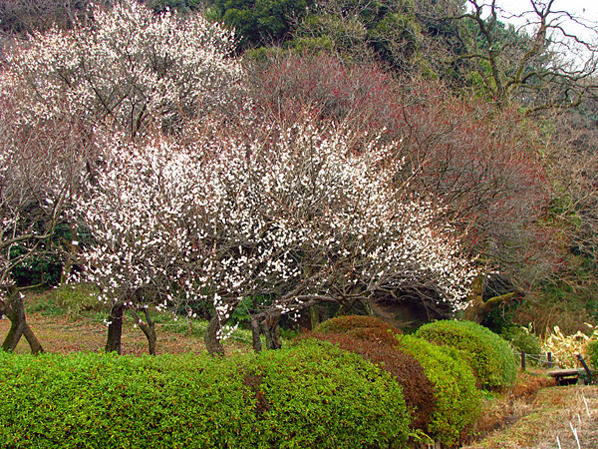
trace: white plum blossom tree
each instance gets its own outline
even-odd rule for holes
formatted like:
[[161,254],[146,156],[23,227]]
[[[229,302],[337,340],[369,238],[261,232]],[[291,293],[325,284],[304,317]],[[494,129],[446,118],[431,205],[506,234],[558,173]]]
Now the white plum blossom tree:
[[88,179],[88,187],[76,202],[76,209],[85,226],[90,230],[93,243],[84,249],[83,260],[86,268],[82,278],[101,287],[102,294],[99,298],[112,306],[106,350],[120,352],[120,339],[123,311],[128,308],[136,315],[138,310],[145,312],[146,322],[134,316],[148,338],[151,353],[155,354],[156,336],[154,327],[146,308],[151,303],[161,310],[183,299],[191,300],[198,287],[197,270],[202,263],[202,253],[197,245],[201,238],[193,220],[197,213],[195,209],[202,193],[203,160],[198,155],[159,135],[152,140],[140,144],[124,139],[105,142],[105,167]]
[[[8,132],[2,135],[0,184],[2,189],[2,275],[0,287],[6,291],[11,285],[10,272],[14,266],[41,251],[43,241],[51,235],[83,173],[93,173],[97,162],[94,143],[106,134],[118,134],[123,141],[145,139],[147,135],[180,133],[188,120],[200,121],[204,115],[214,112],[234,114],[237,94],[243,90],[243,74],[239,62],[229,55],[234,45],[234,34],[208,22],[198,14],[183,19],[170,13],[157,15],[134,0],[122,0],[106,10],[96,6],[70,30],[53,29],[43,33],[33,33],[29,41],[14,44],[0,73],[0,127]],[[21,304],[19,295],[12,295],[4,310],[7,316],[23,316],[16,323],[25,323],[23,307],[15,308],[10,304]],[[19,324],[7,349],[15,347],[23,329],[29,333],[28,327]],[[12,259],[16,242],[23,248],[29,248],[17,259]],[[63,162],[70,158],[74,161],[65,172]],[[43,224],[44,228],[31,231],[32,223]],[[24,181],[30,183],[25,190],[20,187]],[[27,177],[21,176],[21,169],[26,171]],[[55,197],[56,191],[60,193],[58,202]]]
[[186,119],[199,117],[223,104],[229,105],[241,78],[242,71],[237,60],[228,57],[234,46],[234,34],[208,22],[199,13],[183,19],[169,12],[158,15],[134,0],[122,0],[109,9],[91,8],[92,18],[77,22],[72,30],[54,29],[45,33],[34,33],[31,40],[16,47],[8,57],[8,72],[4,75],[0,86],[14,84],[23,89],[22,120],[29,121],[52,118],[62,114],[85,119],[93,126],[100,124],[132,136],[146,133],[153,126],[170,131],[180,129]]
[[[267,297],[270,301],[252,317],[255,348],[259,350],[259,324],[271,329],[280,316],[326,300],[342,304],[358,298],[368,298],[379,288],[423,288],[436,293],[435,298],[457,309],[464,307],[470,282],[475,273],[471,262],[461,256],[458,242],[449,228],[435,225],[436,212],[430,202],[404,198],[394,182],[402,163],[393,158],[396,143],[383,144],[373,136],[354,136],[348,129],[317,127],[307,118],[297,124],[256,124],[250,132],[226,131],[217,125],[198,127],[192,138],[177,143],[165,136],[146,143],[126,143],[118,139],[107,144],[106,166],[89,181],[90,196],[82,197],[78,205],[96,243],[87,250],[85,278],[102,286],[107,300],[126,307],[182,301],[209,301],[216,310],[206,333],[206,346],[211,354],[224,352],[218,338],[222,327],[244,297]],[[269,346],[277,347],[276,338],[270,335]]]

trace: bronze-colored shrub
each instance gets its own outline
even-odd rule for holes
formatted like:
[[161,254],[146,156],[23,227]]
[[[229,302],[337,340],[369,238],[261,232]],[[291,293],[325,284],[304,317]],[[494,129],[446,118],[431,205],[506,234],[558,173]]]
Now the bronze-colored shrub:
[[349,315],[345,316],[339,316],[323,322],[313,331],[323,333],[345,333],[350,331],[354,331],[358,329],[380,329],[386,331],[390,330],[396,333],[401,333],[400,331],[385,321],[371,316]]
[[[407,408],[413,412],[411,428],[422,429],[425,433],[436,402],[435,388],[425,375],[422,367],[416,359],[404,352],[388,344],[375,342],[374,340],[360,339],[348,335],[338,334],[313,333],[312,337],[337,344],[340,348],[360,355],[365,359],[377,365],[391,374],[402,387]],[[378,333],[373,328],[372,333]]]

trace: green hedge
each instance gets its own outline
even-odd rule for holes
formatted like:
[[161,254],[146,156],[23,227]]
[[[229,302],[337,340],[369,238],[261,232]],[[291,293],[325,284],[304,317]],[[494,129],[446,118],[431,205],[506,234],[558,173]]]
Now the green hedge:
[[428,424],[429,436],[447,446],[452,446],[458,443],[461,439],[469,434],[480,413],[481,401],[480,394],[475,385],[475,379],[468,365],[448,347],[439,346],[416,337],[408,335],[397,335],[397,339],[401,349],[410,354],[422,365],[425,373],[434,386],[436,394],[436,402],[432,417]]
[[438,344],[444,344],[462,351],[464,356],[470,365],[481,387],[485,389],[496,390],[512,386],[516,379],[517,365],[510,346],[503,338],[482,326],[470,321],[445,320],[427,324],[419,328],[415,335],[419,337]]
[[313,333],[305,334],[302,338],[313,338],[330,342],[345,350],[353,352],[374,363],[390,373],[393,377],[403,388],[403,393],[407,406],[412,412],[412,418],[411,427],[427,433],[429,423],[436,403],[434,386],[426,376],[420,363],[414,357],[398,349],[398,342],[395,337],[400,331],[381,319],[364,316],[343,316],[328,320],[316,328]]
[[219,359],[206,356],[176,355],[138,358],[99,354],[45,355],[37,357],[0,353],[0,417],[0,447],[5,448],[252,448],[370,448],[393,445],[400,447],[407,437],[408,415],[400,387],[388,374],[357,356],[323,343],[304,343],[288,349]]

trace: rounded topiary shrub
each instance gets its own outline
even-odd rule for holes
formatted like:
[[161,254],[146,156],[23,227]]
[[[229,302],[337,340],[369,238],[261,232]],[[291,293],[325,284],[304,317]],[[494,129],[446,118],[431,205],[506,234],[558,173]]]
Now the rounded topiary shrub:
[[[426,376],[420,363],[412,356],[401,350],[397,346],[397,340],[386,331],[376,328],[372,329],[360,328],[355,336],[352,331],[347,334],[323,333],[313,333],[308,336],[333,343],[342,349],[358,354],[391,374],[403,389],[403,393],[407,407],[412,413],[411,427],[415,429],[421,429],[424,433],[428,433],[428,427],[436,402],[436,395],[433,385]],[[384,343],[389,339],[391,344]]]
[[417,359],[422,366],[427,377],[432,383],[435,389],[436,403],[428,427],[428,435],[435,440],[447,446],[453,446],[469,434],[480,413],[481,401],[480,394],[475,385],[475,379],[467,363],[454,354],[452,349],[434,344],[410,335],[398,335],[397,338],[400,348]]
[[419,337],[438,344],[447,345],[462,351],[463,356],[469,363],[477,380],[482,388],[492,390],[499,390],[513,385],[516,379],[517,365],[510,346],[505,340],[485,327],[470,321],[445,320],[427,324],[419,328],[415,335]]
[[255,400],[255,412],[258,418],[250,432],[255,438],[255,447],[265,448],[325,448],[404,447],[409,431],[410,414],[405,404],[401,387],[389,374],[355,354],[340,349],[326,342],[307,340],[298,343],[290,350],[265,351],[261,353],[246,367],[245,378],[251,385]]
[[166,355],[155,357],[134,357],[99,354],[45,355],[37,357],[0,353],[0,377],[4,380],[0,395],[0,416],[5,417],[0,428],[0,447],[13,448],[186,448],[352,448],[401,446],[407,437],[408,415],[400,387],[387,373],[356,355],[320,342],[302,344],[288,349],[224,358],[187,355]]

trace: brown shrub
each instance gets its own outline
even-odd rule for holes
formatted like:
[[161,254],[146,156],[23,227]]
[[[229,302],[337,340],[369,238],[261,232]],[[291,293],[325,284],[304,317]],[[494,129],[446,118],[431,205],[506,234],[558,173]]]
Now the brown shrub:
[[395,333],[402,333],[387,322],[377,318],[369,316],[348,315],[333,318],[322,323],[315,329],[315,332],[324,333],[339,333],[354,332],[359,329],[379,329],[385,332],[391,331]]
[[426,431],[435,406],[436,400],[434,388],[432,384],[425,375],[422,367],[416,359],[400,350],[391,344],[395,340],[387,331],[379,328],[357,328],[344,334],[338,333],[326,333],[316,332],[308,336],[336,344],[342,349],[356,353],[390,373],[403,388],[403,393],[407,406],[413,413],[412,427]]

